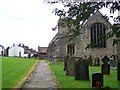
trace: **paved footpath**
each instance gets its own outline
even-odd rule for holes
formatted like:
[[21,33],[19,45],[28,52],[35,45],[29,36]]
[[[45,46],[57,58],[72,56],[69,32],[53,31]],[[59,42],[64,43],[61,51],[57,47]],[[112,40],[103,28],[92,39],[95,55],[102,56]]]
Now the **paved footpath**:
[[54,90],[52,89],[56,90],[58,88],[56,82],[55,84],[55,79],[52,74],[52,73],[48,64],[49,63],[43,60],[41,60],[37,65],[33,73],[26,83],[24,84],[22,90],[29,88],[29,89],[32,88],[37,88],[35,89],[40,88],[46,88],[48,90]]

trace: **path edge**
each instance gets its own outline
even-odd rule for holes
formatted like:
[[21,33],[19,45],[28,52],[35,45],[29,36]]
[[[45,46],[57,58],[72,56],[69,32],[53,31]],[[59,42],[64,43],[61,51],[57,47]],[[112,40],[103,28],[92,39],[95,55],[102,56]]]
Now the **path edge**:
[[19,82],[18,83],[13,89],[14,90],[19,90],[21,87],[22,89],[22,87],[26,81],[33,72],[37,65],[40,61],[39,59],[32,67],[24,78]]
[[51,68],[49,64],[51,64],[49,61],[48,66],[52,74],[52,76],[54,80],[57,85],[57,88],[61,88],[60,84],[58,80],[55,75],[55,74]]

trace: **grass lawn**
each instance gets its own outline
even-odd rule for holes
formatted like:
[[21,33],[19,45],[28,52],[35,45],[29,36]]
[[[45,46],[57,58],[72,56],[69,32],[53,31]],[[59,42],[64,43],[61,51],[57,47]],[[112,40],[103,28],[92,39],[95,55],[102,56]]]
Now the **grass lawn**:
[[28,72],[31,68],[37,61],[38,60],[25,58],[13,57],[2,57],[2,88],[12,88],[16,86],[17,83],[18,85],[18,82],[22,80],[27,74]]
[[[63,63],[64,62],[60,61],[54,64],[50,64],[50,66],[56,76],[56,77],[59,82],[61,87],[64,88],[92,88],[91,82],[92,80],[92,73],[99,72],[100,74],[101,68],[100,66],[90,66],[89,69],[90,80],[88,81],[78,81],[80,80],[75,81],[74,76],[68,76],[64,74],[63,67]],[[118,85],[119,85],[120,85],[120,81],[119,84],[118,83],[117,78],[117,74],[116,70],[112,70],[111,68],[111,74],[109,75],[104,75],[104,87],[110,86],[108,87],[113,88],[118,88]]]

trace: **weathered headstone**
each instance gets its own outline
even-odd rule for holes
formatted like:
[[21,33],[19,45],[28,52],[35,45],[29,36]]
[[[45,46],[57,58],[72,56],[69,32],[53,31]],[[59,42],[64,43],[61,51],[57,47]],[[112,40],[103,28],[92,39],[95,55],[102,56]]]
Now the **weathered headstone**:
[[89,65],[93,65],[93,60],[92,56],[89,56],[87,59],[88,66]]
[[[54,57],[50,55],[49,57],[48,57],[50,62],[52,62],[53,58]],[[39,56],[39,58],[40,58],[40,57]]]
[[67,61],[69,57],[68,55],[64,57],[64,71],[66,71]]
[[113,67],[117,67],[117,60],[115,55],[112,55],[113,59]]
[[115,55],[113,55],[108,59],[110,59],[109,62],[110,67],[116,67],[117,65],[116,66],[117,62],[115,61],[117,61],[115,57]]
[[118,55],[115,55],[116,66],[117,68],[117,64],[119,60],[119,59]]
[[80,80],[80,71],[79,71],[80,59],[76,59],[74,63],[74,67],[75,71],[74,69],[74,74],[75,80]]
[[100,59],[97,57],[95,57],[94,62],[94,66],[99,66],[100,64]]
[[103,87],[103,74],[99,73],[95,73],[93,74],[92,75],[92,87],[101,88]]
[[89,70],[87,62],[81,58],[77,59],[76,58],[75,65],[75,74],[74,72],[75,76],[74,74],[75,80],[89,80]]
[[53,56],[51,62],[51,63],[55,64],[53,63],[56,63],[57,59],[56,60],[56,56]]
[[109,59],[109,62],[108,62],[111,68],[112,66],[113,68],[113,58],[111,56]]
[[117,64],[117,80],[120,81],[120,61],[118,61]]
[[106,55],[104,58],[102,58],[103,63],[101,67],[101,73],[105,75],[110,75],[110,65],[108,63],[109,59]]
[[75,58],[73,57],[69,57],[66,61],[65,71],[66,75],[68,75],[73,76],[74,74],[74,64]]

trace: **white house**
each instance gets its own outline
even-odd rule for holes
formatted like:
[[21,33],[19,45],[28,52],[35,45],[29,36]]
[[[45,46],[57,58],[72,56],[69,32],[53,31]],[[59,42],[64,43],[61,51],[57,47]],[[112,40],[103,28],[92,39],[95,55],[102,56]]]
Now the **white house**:
[[24,57],[24,48],[20,47],[16,45],[12,45],[14,46],[10,47],[9,51],[9,55],[7,56],[13,56]]

